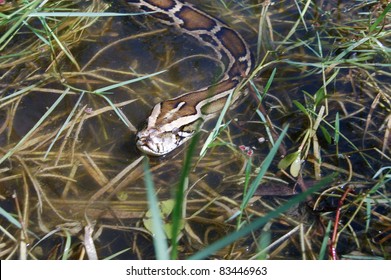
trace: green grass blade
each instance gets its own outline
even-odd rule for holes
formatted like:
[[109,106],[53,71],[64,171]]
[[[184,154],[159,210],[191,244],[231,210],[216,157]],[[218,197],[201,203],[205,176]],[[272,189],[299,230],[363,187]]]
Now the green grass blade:
[[44,159],[46,159],[49,153],[59,137],[75,113],[84,95],[84,92],[82,92],[75,105],[74,106],[74,107],[61,127],[50,145],[46,152],[44,156]]
[[65,243],[64,250],[62,257],[62,260],[68,260],[72,252],[71,248],[72,242],[71,244],[72,238],[72,237],[69,231],[67,230],[65,230],[66,239]]
[[331,175],[326,177],[317,183],[306,191],[302,193],[297,195],[278,208],[274,211],[269,213],[264,216],[257,219],[253,222],[247,226],[239,230],[232,233],[212,244],[206,248],[198,252],[189,258],[191,260],[204,259],[211,255],[215,252],[229,245],[265,225],[267,222],[285,212],[295,205],[307,199],[308,196],[328,185],[333,181],[334,177]]
[[281,134],[271,150],[263,162],[260,170],[257,176],[251,184],[249,188],[249,190],[246,194],[242,202],[240,209],[243,210],[247,205],[250,200],[254,194],[260,183],[263,177],[267,171],[272,161],[275,156],[282,141],[282,140],[286,134],[289,126],[286,126],[281,133]]
[[160,74],[166,72],[166,70],[162,70],[162,71],[157,72],[147,75],[133,79],[122,82],[112,85],[101,88],[95,90],[94,93],[99,94],[107,94],[109,90],[110,91],[119,87],[126,85],[143,80],[144,79],[150,78],[152,77]]
[[103,98],[113,109],[113,110],[119,118],[127,127],[131,126],[122,113],[113,103],[106,95],[111,94],[111,92],[110,91],[122,86],[137,82],[160,74],[164,72],[166,72],[166,70],[162,70],[162,71],[157,72],[147,75],[133,79],[125,81],[115,84],[107,86],[102,88],[96,89],[93,93]]
[[198,142],[199,136],[198,131],[191,140],[190,144],[187,150],[185,159],[181,173],[179,183],[176,191],[175,198],[175,204],[173,209],[172,218],[172,242],[171,259],[177,259],[178,254],[177,249],[177,238],[178,238],[182,222],[182,218],[183,209],[185,198],[185,190],[187,187],[188,181],[188,177],[191,167],[192,159],[195,152],[196,146]]
[[[278,69],[274,68],[264,88],[262,96],[261,94],[256,86],[252,80],[249,80],[249,82],[251,86],[259,100],[260,104],[261,103],[263,99],[267,94],[271,85],[277,70]],[[274,140],[270,129],[269,126],[265,125],[266,132],[268,136],[268,138],[271,144],[274,145]],[[266,124],[267,122],[266,118],[263,114],[258,108],[256,111],[262,122]]]
[[[357,151],[359,155],[360,155],[367,165],[367,167],[374,171],[372,166],[368,161],[365,154],[353,143],[350,139],[340,132],[339,134],[338,132],[338,139],[341,138],[345,140],[353,149]],[[331,129],[335,130],[336,128],[329,123],[325,121],[322,122]]]
[[129,123],[128,122],[124,117],[121,112],[108,97],[102,94],[97,94],[101,97],[113,108],[113,110],[122,122],[128,127],[129,127]]
[[149,207],[151,211],[152,217],[153,239],[154,246],[157,259],[162,260],[169,260],[168,247],[166,237],[163,228],[163,223],[158,205],[158,201],[155,192],[154,185],[153,181],[148,162],[148,158],[145,156],[144,165],[144,179],[146,187],[147,192],[147,196]]
[[[271,86],[274,79],[275,75],[277,71],[277,68],[274,68],[264,88],[264,95],[266,95],[266,94],[269,90]],[[262,101],[261,99],[260,101]]]
[[299,101],[295,100],[292,101],[295,106],[303,113],[307,116],[309,116],[308,112],[304,105],[302,105]]
[[249,80],[249,82],[252,88],[256,94],[260,103],[261,103],[263,99],[267,94],[271,86],[274,79],[275,75],[278,69],[274,68],[263,90],[263,94],[261,96],[261,94],[254,82],[251,80]]
[[128,13],[118,13],[104,12],[100,13],[90,12],[33,12],[28,15],[28,17],[108,17],[129,16],[134,16],[148,14],[153,12]]
[[[252,159],[250,156],[247,160],[245,170],[245,181],[243,190],[243,194],[246,195],[250,182],[251,175]],[[239,217],[237,220],[237,229],[239,229],[241,227],[242,223],[242,219],[243,211],[239,210],[226,221],[229,221],[235,219],[238,215]]]
[[70,89],[68,87],[59,97],[53,104],[40,119],[26,135],[12,148],[0,159],[0,164],[2,163],[17,151],[26,141],[35,131],[47,118],[55,109],[59,104],[65,96],[66,96]]
[[307,1],[305,4],[303,9],[301,10],[300,11],[299,19],[297,19],[295,23],[292,27],[288,34],[286,35],[284,39],[279,46],[278,48],[277,46],[277,50],[281,47],[285,45],[286,45],[286,43],[297,31],[297,29],[299,25],[302,21],[302,19],[306,13],[312,1],[311,0],[307,0]]
[[335,125],[334,142],[337,146],[339,142],[340,131],[340,127],[339,112],[337,112],[335,118]]
[[331,229],[332,223],[331,219],[328,223],[321,246],[320,251],[318,258],[320,260],[324,260],[326,256],[327,251],[330,238]]
[[17,228],[21,229],[22,227],[19,221],[16,219],[10,214],[1,207],[0,208],[0,215],[2,216],[12,224],[16,226]]
[[[56,34],[49,25],[46,21],[46,19],[42,17],[40,20],[42,24],[42,25],[46,31],[48,39],[49,38],[53,38],[62,51],[68,58],[76,68],[80,70],[80,67],[77,60],[76,59],[66,46],[61,41]],[[54,47],[51,43],[50,46],[53,50]]]
[[374,256],[366,255],[362,256],[358,255],[342,255],[341,257],[345,259],[352,260],[390,260],[379,256]]
[[29,23],[25,21],[24,24],[28,29],[30,29],[31,32],[35,34],[34,35],[38,37],[45,45],[52,47],[51,44],[51,42],[42,35],[41,36],[42,31],[36,28],[35,28],[29,24]]
[[391,181],[391,177],[389,176],[388,175],[388,180],[386,176],[382,178],[369,190],[369,194],[373,194],[377,192],[380,188],[384,188],[385,187],[387,183]]
[[388,4],[382,13],[377,19],[370,27],[369,32],[372,33],[379,25],[384,19],[389,11],[390,11],[391,7],[391,3],[388,3]]
[[226,126],[222,125],[223,119],[227,111],[231,104],[232,97],[235,92],[231,92],[229,95],[219,116],[215,126],[205,142],[200,152],[200,159],[205,156],[207,150],[210,146],[213,141],[215,140],[219,133],[220,133],[221,129],[225,127]]
[[0,99],[1,102],[5,102],[6,100],[11,99],[20,95],[22,95],[29,92],[35,88],[40,86],[41,82],[34,84],[26,87],[13,93],[9,95],[7,95],[1,98]]
[[268,250],[267,249],[271,242],[271,232],[269,231],[262,231],[261,235],[259,239],[259,250],[260,254],[257,257],[258,260],[263,260],[267,259]]
[[336,62],[343,62],[343,58],[346,56],[353,50],[367,42],[370,38],[371,37],[364,37],[355,43],[351,45],[343,51],[333,59]]
[[22,15],[20,17],[16,22],[12,24],[8,30],[0,37],[0,51],[2,51],[7,45],[7,44],[11,39],[15,33],[21,26],[23,22],[36,7],[40,4],[41,4],[41,0],[37,0],[32,2],[25,6],[25,13]]
[[105,258],[102,259],[104,260],[111,260],[124,253],[131,250],[133,248],[127,248],[122,250],[121,250]]
[[[268,125],[265,125],[265,129],[268,136],[268,138],[269,140],[272,145],[275,145],[273,136],[271,132],[271,130]],[[260,119],[261,119],[262,123],[267,124],[267,120],[263,113],[258,109],[257,108],[256,112]]]
[[376,179],[377,177],[381,177],[382,174],[383,176],[383,172],[387,171],[386,174],[385,176],[384,174],[384,177],[391,178],[391,166],[387,166],[380,168],[375,174],[372,178],[372,179]]
[[365,231],[367,234],[370,228],[372,213],[372,208],[371,203],[369,199],[366,199],[365,204],[366,202],[366,220]]

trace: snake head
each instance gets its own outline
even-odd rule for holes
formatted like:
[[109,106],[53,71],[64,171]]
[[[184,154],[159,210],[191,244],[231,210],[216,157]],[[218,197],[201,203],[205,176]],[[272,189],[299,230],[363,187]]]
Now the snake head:
[[175,149],[191,138],[194,132],[186,132],[176,131],[169,132],[159,129],[143,129],[137,133],[137,140],[136,144],[138,149],[147,154],[153,156],[161,156],[167,154]]
[[202,123],[202,118],[199,116],[185,116],[178,114],[178,108],[168,111],[163,109],[167,106],[166,102],[156,104],[152,111],[150,116],[147,121],[147,125],[136,134],[136,144],[139,150],[151,156],[162,156],[167,154],[175,149],[184,143],[192,137],[199,126],[200,120]]

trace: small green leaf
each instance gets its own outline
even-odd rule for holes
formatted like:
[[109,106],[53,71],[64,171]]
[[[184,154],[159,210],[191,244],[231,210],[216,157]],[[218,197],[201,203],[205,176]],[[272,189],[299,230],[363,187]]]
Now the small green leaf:
[[296,151],[296,152],[289,154],[282,159],[278,164],[278,168],[281,169],[285,169],[291,165],[296,159],[299,155],[300,158],[300,151]]
[[327,130],[324,126],[320,126],[321,132],[322,130],[323,135],[326,140],[328,144],[331,144],[332,140],[332,138],[328,131]]
[[305,114],[308,115],[307,109],[299,102],[297,100],[293,100],[294,105],[301,111]]
[[268,91],[271,85],[277,70],[278,69],[274,68],[269,78],[267,83],[264,88],[264,94],[265,96]]
[[293,177],[297,177],[301,168],[301,153],[299,152],[297,156],[292,163],[290,167],[290,173]]
[[325,92],[323,87],[321,87],[315,94],[315,104],[318,105],[324,100],[325,96]]
[[[172,223],[168,222],[170,221],[169,217],[171,214],[173,210],[175,203],[176,202],[172,199],[167,199],[169,200],[162,201],[158,203],[158,205],[160,212],[160,217],[163,222],[163,229],[168,239],[172,239]],[[148,210],[143,221],[145,227],[152,235],[153,233],[152,216],[152,214],[151,210]],[[185,224],[181,223],[180,228],[180,230],[182,230]]]

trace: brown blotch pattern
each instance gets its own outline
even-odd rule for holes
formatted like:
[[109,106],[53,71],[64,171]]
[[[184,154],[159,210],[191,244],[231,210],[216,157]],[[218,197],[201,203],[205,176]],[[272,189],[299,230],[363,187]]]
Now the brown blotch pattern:
[[184,6],[177,14],[178,17],[183,20],[183,27],[189,30],[194,30],[205,29],[209,30],[215,26],[215,22],[211,19],[195,10],[188,7]]
[[243,62],[236,60],[232,67],[229,70],[228,75],[231,77],[244,77],[247,75],[248,67],[248,61],[243,61]]
[[232,54],[235,58],[238,58],[246,55],[246,48],[242,40],[236,32],[232,30],[225,27],[224,27],[216,34],[223,44]]
[[145,2],[158,7],[164,9],[169,9],[175,6],[176,5],[175,1],[171,0],[145,0]]

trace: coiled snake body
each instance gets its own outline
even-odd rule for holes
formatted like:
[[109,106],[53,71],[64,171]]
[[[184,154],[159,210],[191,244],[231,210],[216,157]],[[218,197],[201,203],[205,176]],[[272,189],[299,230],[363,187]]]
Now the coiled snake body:
[[178,0],[142,0],[136,1],[128,0],[128,4],[135,5],[141,10],[149,12],[162,23],[173,26],[182,32],[195,38],[202,44],[212,49],[218,58],[226,63],[226,68],[219,82],[196,91],[188,92],[174,98],[162,102],[155,105],[145,127],[137,133],[137,147],[148,155],[161,156],[172,151],[192,137],[198,127],[204,122],[221,111],[229,95],[234,92],[241,80],[249,74],[252,66],[250,49],[241,36],[219,20],[196,8],[192,5]]

